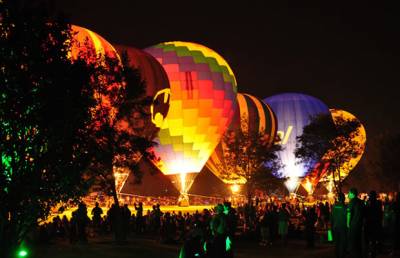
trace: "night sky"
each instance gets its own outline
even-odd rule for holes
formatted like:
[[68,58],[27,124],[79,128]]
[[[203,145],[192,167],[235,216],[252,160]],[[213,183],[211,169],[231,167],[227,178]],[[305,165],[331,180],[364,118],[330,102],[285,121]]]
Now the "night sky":
[[285,92],[296,92],[308,94],[319,98],[330,107],[343,109],[356,115],[366,127],[368,137],[383,131],[400,132],[399,111],[400,100],[399,85],[399,17],[394,7],[380,5],[367,6],[363,3],[357,6],[344,5],[338,8],[339,2],[335,2],[336,6],[303,6],[295,5],[277,8],[260,3],[250,3],[243,1],[187,1],[115,1],[69,0],[67,1],[55,1],[54,9],[66,13],[70,18],[72,23],[95,31],[112,43],[144,48],[161,42],[176,40],[197,42],[212,48],[224,57],[232,68],[238,81],[239,92],[250,93],[262,99],[275,94]]

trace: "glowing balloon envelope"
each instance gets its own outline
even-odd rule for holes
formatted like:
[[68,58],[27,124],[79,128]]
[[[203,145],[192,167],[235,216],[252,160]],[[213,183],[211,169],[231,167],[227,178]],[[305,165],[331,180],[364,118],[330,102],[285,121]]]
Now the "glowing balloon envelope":
[[[302,182],[302,186],[311,194],[319,182],[324,182],[330,184],[334,179],[332,175],[327,173],[327,168],[330,164],[322,161],[328,157],[323,157],[321,162],[318,163],[315,168]],[[354,140],[360,144],[361,148],[358,152],[357,156],[352,158],[352,159],[342,165],[340,169],[340,179],[342,180],[348,176],[349,174],[359,162],[364,152],[366,143],[366,130],[362,124],[358,129],[357,133],[353,134]],[[354,115],[346,111],[337,109],[330,109],[334,124],[339,118],[346,120],[358,120]],[[335,177],[335,181],[339,180],[339,176],[337,174]]]
[[[145,83],[146,87],[146,96],[153,98],[153,103],[144,110],[147,114],[145,116],[139,112],[132,113],[130,124],[135,133],[141,136],[144,136],[153,139],[160,128],[154,125],[158,123],[154,122],[166,116],[169,109],[169,93],[170,89],[168,77],[164,69],[158,61],[151,55],[141,50],[132,47],[124,46],[116,46],[116,48],[120,54],[126,53],[131,67],[138,70],[142,79]],[[128,126],[127,122],[124,123]]]
[[175,41],[158,44],[144,50],[160,61],[168,76],[170,84],[170,107],[167,116],[163,120],[158,119],[157,123],[160,128],[157,139],[159,144],[155,149],[155,153],[161,160],[157,165],[164,174],[173,176],[173,182],[182,193],[186,193],[197,174],[202,168],[217,145],[232,119],[236,103],[236,79],[231,69],[225,60],[218,54],[212,50],[199,44]]
[[314,97],[303,94],[295,93],[285,93],[269,97],[263,100],[266,103],[273,109],[278,121],[278,135],[281,140],[280,143],[284,149],[280,153],[279,155],[284,166],[276,175],[281,178],[289,178],[286,184],[287,187],[290,192],[294,192],[297,188],[300,182],[299,179],[305,176],[308,171],[306,167],[295,158],[294,152],[296,148],[296,137],[302,135],[304,126],[309,125],[311,117],[320,114],[329,114],[329,108],[320,100]]
[[[268,144],[272,144],[276,135],[277,123],[276,118],[271,108],[256,97],[248,94],[238,93],[237,96],[237,108],[228,131],[226,133],[234,132],[240,130],[246,133],[252,134],[256,133],[265,134],[269,136]],[[224,158],[228,154],[229,156],[228,147],[222,140],[217,146],[207,162],[206,165],[210,170],[213,173],[225,183],[236,185],[246,183],[246,179],[237,175],[232,171],[232,177],[224,175],[223,171],[227,172],[229,170]]]
[[106,56],[120,58],[117,52],[111,44],[102,37],[96,33],[88,29],[75,25],[71,25],[71,29],[73,34],[73,38],[72,45],[70,53],[72,60],[76,60],[78,56],[81,52],[89,53],[89,59],[91,54],[93,59],[86,61],[91,61],[96,60],[97,57],[102,56]]
[[[87,63],[100,62],[101,65],[106,65],[105,61],[105,57],[116,58],[120,60],[118,53],[112,45],[102,37],[96,33],[88,29],[75,25],[71,25],[72,35],[72,43],[71,50],[68,57],[72,60],[77,60],[80,55],[84,58]],[[114,168],[113,170],[117,192],[121,189],[129,174],[129,170],[125,169],[118,168]],[[101,94],[100,98],[101,104],[96,108],[106,107],[110,107],[110,100],[108,97]],[[117,84],[110,85],[106,85],[108,90],[121,87],[121,85]],[[110,116],[114,116],[113,107],[111,107]],[[96,98],[99,94],[95,94]]]

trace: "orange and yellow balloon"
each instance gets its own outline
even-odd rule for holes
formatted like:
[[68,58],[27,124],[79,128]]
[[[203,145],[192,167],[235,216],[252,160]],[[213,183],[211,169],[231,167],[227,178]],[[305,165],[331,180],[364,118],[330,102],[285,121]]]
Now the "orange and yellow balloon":
[[114,47],[107,41],[102,37],[96,33],[88,29],[75,25],[71,25],[72,34],[73,34],[71,51],[70,56],[72,60],[76,60],[81,53],[84,53],[87,60],[85,61],[90,62],[95,61],[99,57],[103,57],[107,56],[110,57],[119,58],[118,54]]
[[[308,176],[304,178],[302,182],[302,186],[311,194],[319,182],[326,182],[329,184],[330,182],[339,180],[339,176],[337,174],[334,179],[331,173],[327,173],[327,169],[330,164],[322,161],[326,158],[323,157],[321,162],[318,163],[314,169]],[[357,132],[353,134],[354,140],[359,143],[358,145],[362,147],[358,152],[358,156],[354,157],[340,167],[340,179],[342,180],[347,177],[352,170],[353,170],[360,160],[364,152],[366,144],[366,131],[362,123]],[[358,120],[354,115],[346,111],[338,109],[330,109],[330,110],[334,123],[339,119],[350,120]]]
[[187,193],[195,177],[203,167],[229,125],[235,111],[237,86],[235,77],[228,63],[216,52],[200,44],[185,42],[175,41],[162,43],[145,49],[145,51],[153,56],[161,63],[169,78],[170,88],[158,93],[164,95],[170,95],[170,107],[166,118],[160,114],[154,114],[154,122],[160,129],[157,140],[159,144],[155,149],[155,153],[161,159],[157,165],[164,174],[172,177],[172,181],[182,193]]

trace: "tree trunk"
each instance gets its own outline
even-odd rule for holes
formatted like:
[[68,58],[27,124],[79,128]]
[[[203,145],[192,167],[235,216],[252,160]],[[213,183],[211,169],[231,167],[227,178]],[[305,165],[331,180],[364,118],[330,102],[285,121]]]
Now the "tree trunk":
[[248,204],[252,206],[252,187],[248,182],[247,189],[247,198]]
[[341,191],[341,189],[339,189],[337,182],[335,178],[335,170],[333,170],[332,173],[332,177],[334,185],[336,192],[337,193],[339,194]]
[[114,204],[118,206],[116,207],[119,207],[119,201],[118,196],[115,185],[115,179],[114,179],[112,184],[114,185],[111,187],[113,200],[114,200]]
[[338,187],[339,193],[342,193],[342,185],[340,172],[340,168],[339,166],[338,173]]

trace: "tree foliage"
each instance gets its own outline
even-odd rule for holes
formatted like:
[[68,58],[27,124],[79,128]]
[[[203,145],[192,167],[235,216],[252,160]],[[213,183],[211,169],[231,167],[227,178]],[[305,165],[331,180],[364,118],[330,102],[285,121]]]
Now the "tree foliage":
[[128,61],[124,56],[121,62],[118,58],[103,57],[105,64],[102,69],[98,69],[99,73],[93,82],[97,103],[94,114],[95,133],[90,137],[97,143],[93,150],[95,157],[92,161],[89,168],[89,178],[94,178],[96,186],[103,192],[114,197],[114,201],[118,204],[118,191],[115,184],[115,172],[117,168],[123,168],[135,174],[137,178],[141,178],[141,172],[138,168],[138,162],[143,157],[150,159],[155,159],[154,153],[151,150],[155,143],[149,138],[144,137],[135,131],[137,121],[136,116],[138,114],[144,119],[149,119],[146,108],[151,100],[145,96],[145,85],[137,71],[128,66]]
[[92,134],[92,116],[90,110],[95,104],[91,80],[96,68],[79,58],[73,62],[68,58],[72,37],[69,26],[63,19],[51,20],[41,6],[30,6],[29,2],[21,6],[18,2],[0,1],[0,153],[1,157],[0,176],[0,257],[7,257],[7,253],[20,242],[40,218],[44,218],[55,203],[80,196],[87,187],[81,173],[89,165],[93,144],[87,136]]
[[[269,144],[270,136],[264,133],[254,132],[250,132],[239,130],[231,130],[223,136],[222,143],[225,149],[224,156],[224,160],[225,166],[222,170],[221,177],[226,180],[231,181],[240,180],[241,178],[246,180],[247,196],[250,200],[256,187],[271,181],[273,178],[272,174],[277,172],[282,166],[279,158],[277,154],[281,150],[281,146],[276,144]],[[241,118],[241,123],[247,124],[246,118]]]
[[304,166],[310,171],[314,169],[316,162],[321,162],[327,164],[327,173],[331,175],[334,180],[336,191],[341,192],[342,177],[340,173],[341,169],[348,164],[351,159],[357,157],[362,151],[364,146],[356,140],[361,125],[359,121],[355,119],[346,119],[339,117],[334,123],[330,114],[324,114],[312,117],[310,122],[303,130],[303,134],[297,137],[297,143],[295,153],[296,158],[297,158],[306,165]]
[[369,152],[367,156],[368,171],[368,175],[372,180],[380,182],[379,189],[375,190],[391,191],[396,190],[400,190],[400,164],[398,160],[400,156],[400,134],[398,133],[396,134],[382,133],[371,139],[369,146]]
[[107,186],[114,185],[113,166],[122,166],[134,169],[137,154],[152,156],[148,149],[152,142],[130,132],[129,127],[132,122],[132,111],[142,112],[140,105],[147,101],[142,97],[145,90],[137,71],[122,66],[118,58],[96,57],[94,61],[87,61],[94,56],[89,53],[80,53],[76,59],[71,60],[70,50],[74,41],[70,26],[64,19],[50,17],[43,6],[30,2],[1,0],[0,5],[0,190],[0,257],[8,257],[40,219],[44,219],[49,213],[50,209],[60,202],[78,198],[87,192],[94,175]]

